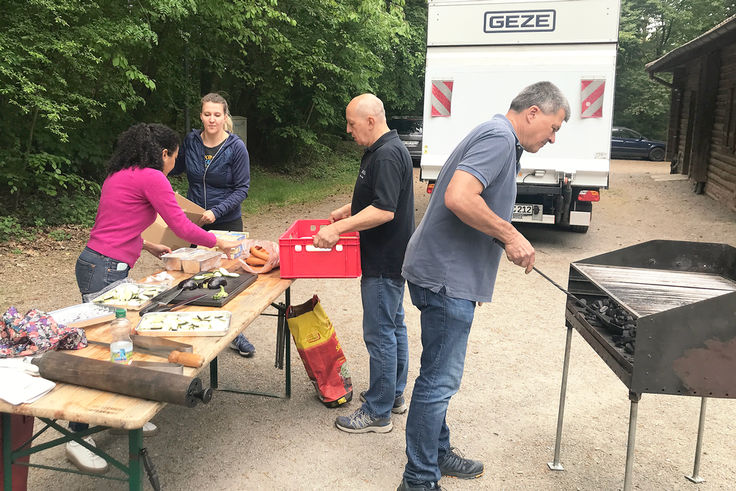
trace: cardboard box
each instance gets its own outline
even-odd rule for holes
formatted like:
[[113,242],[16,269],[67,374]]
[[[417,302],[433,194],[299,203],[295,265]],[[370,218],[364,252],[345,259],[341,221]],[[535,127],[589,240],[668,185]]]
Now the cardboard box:
[[[163,244],[171,248],[172,250],[184,247],[189,247],[192,243],[177,236],[168,226],[161,216],[157,215],[156,221],[142,233],[142,238],[149,242]],[[176,200],[187,216],[191,221],[197,224],[206,210],[175,192]]]
[[[222,239],[242,242],[239,247],[231,249],[231,258],[236,259],[244,255],[244,247],[242,243],[249,237],[248,232],[220,231],[221,230],[210,230],[210,232],[215,234],[218,239]],[[211,250],[215,250],[215,248],[208,248]]]

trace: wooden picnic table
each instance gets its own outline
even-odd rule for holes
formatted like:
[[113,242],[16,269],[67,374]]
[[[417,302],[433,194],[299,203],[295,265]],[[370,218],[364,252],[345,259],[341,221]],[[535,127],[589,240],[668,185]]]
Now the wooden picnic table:
[[[127,466],[98,449],[94,451],[126,474],[130,490],[142,489],[144,451],[142,456],[142,426],[165,407],[166,403],[152,401],[65,383],[58,383],[54,389],[33,403],[13,406],[1,400],[4,489],[10,491],[12,484],[11,464],[19,458],[73,440],[91,449],[80,438],[110,428],[128,429],[130,457]],[[226,310],[232,313],[229,329],[224,336],[176,336],[169,339],[193,345],[194,353],[200,354],[206,362],[199,368],[184,368],[184,376],[195,377],[208,365],[210,376],[210,386],[217,389],[217,356],[241,332],[270,307],[275,308],[277,319],[277,368],[284,368],[278,364],[280,350],[285,351],[285,386],[285,396],[290,397],[290,346],[285,319],[286,309],[290,303],[290,287],[294,280],[280,278],[279,269],[259,276],[257,280],[222,307],[183,306],[181,311],[210,310]],[[11,449],[11,435],[10,414],[30,415],[41,419],[47,426],[55,429],[65,436],[34,447],[27,445],[17,449]],[[109,360],[109,348],[91,344],[86,348],[65,353],[101,360]],[[110,342],[109,323],[85,328],[88,339]],[[75,421],[89,424],[91,429],[73,434],[55,420]],[[166,361],[162,358],[134,351],[133,360]],[[192,275],[181,272],[170,271],[175,283]],[[128,311],[127,315],[133,326],[137,325],[139,318],[137,311]],[[223,266],[231,270],[237,269],[237,260],[224,261]],[[282,294],[286,297],[284,303],[276,303]],[[253,393],[232,389],[223,389],[236,392]]]

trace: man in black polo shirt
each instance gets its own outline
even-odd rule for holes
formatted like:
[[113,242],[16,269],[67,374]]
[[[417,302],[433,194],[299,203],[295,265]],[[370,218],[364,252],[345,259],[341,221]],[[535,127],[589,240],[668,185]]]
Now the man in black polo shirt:
[[362,277],[361,282],[364,340],[370,356],[370,382],[368,390],[361,393],[362,406],[351,415],[337,417],[335,424],[339,430],[354,433],[375,432],[384,433],[392,430],[391,413],[401,414],[406,411],[403,392],[406,385],[408,365],[408,342],[403,308],[404,286],[401,269],[407,244],[414,229],[413,171],[411,157],[395,130],[388,130],[382,101],[372,94],[363,94],[353,99],[346,108],[347,130],[359,145],[367,147],[363,156],[351,203],[333,211],[329,217],[331,224],[320,229],[314,239],[314,246],[326,248],[333,247],[343,232],[360,231]]

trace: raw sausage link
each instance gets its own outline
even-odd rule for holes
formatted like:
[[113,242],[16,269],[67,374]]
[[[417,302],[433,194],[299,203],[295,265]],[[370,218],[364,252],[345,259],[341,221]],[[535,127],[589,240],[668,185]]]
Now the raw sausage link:
[[251,266],[264,266],[266,262],[266,261],[260,258],[251,255],[245,259],[246,264],[250,265]]
[[250,249],[251,256],[255,256],[255,257],[263,260],[266,261],[269,259],[269,253],[263,247],[259,246],[252,246]]

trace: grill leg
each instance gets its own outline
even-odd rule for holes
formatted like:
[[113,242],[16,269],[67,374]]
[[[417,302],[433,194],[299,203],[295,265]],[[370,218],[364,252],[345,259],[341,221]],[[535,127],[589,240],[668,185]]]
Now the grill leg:
[[684,476],[690,481],[694,483],[701,483],[706,481],[703,478],[699,476],[700,460],[702,448],[702,440],[705,421],[706,405],[707,397],[701,397],[701,405],[699,423],[693,471],[691,476]]
[[633,467],[636,432],[637,417],[638,411],[638,402],[642,396],[639,395],[630,391],[629,396],[631,402],[630,407],[630,414],[628,435],[627,450],[625,469],[624,484],[623,491],[631,491],[631,484]]
[[569,362],[572,335],[573,327],[568,325],[566,339],[560,395],[557,425],[555,447],[553,461],[547,464],[550,470],[559,471],[563,471],[564,469],[560,461],[560,449],[564,411]]

